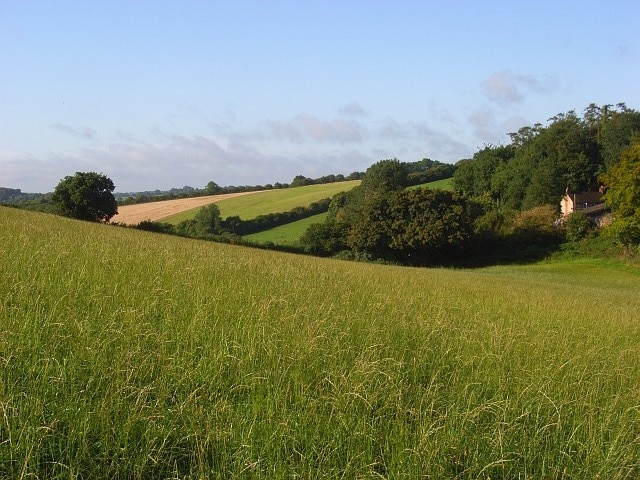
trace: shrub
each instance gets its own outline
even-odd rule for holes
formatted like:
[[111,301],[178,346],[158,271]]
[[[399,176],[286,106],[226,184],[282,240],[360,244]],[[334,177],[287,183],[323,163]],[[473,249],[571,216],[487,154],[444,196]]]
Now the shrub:
[[584,212],[576,211],[571,214],[564,222],[565,232],[566,239],[571,242],[579,241],[583,239],[594,229],[595,225],[589,217]]

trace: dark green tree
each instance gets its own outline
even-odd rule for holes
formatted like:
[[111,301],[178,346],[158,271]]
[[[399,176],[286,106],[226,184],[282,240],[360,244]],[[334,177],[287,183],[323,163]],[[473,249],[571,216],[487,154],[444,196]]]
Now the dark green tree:
[[633,140],[640,137],[640,112],[627,108],[621,103],[622,111],[616,111],[605,121],[601,125],[598,130],[598,139],[605,170],[613,167],[618,161],[623,151],[631,144]]
[[640,221],[640,139],[638,139],[628,148],[623,152],[619,161],[605,174],[601,176],[601,180],[605,183],[606,189],[604,196],[605,203],[612,209],[616,217],[634,217]]
[[501,166],[505,165],[510,161],[514,154],[514,148],[510,146],[487,146],[476,153],[471,160],[464,160],[458,163],[454,176],[454,188],[458,191],[470,196],[481,196],[489,193],[492,198],[498,198],[499,194],[493,185],[492,180],[496,172]]
[[573,112],[556,115],[549,126],[536,129],[536,134],[531,136],[516,146],[513,160],[499,166],[492,180],[493,191],[499,192],[503,205],[519,210],[527,209],[546,204],[557,204],[566,188],[570,187],[574,192],[597,189],[597,176],[600,169],[601,159],[596,141],[591,134],[587,124]]
[[368,168],[361,183],[361,188],[369,192],[381,192],[386,193],[403,189],[407,186],[407,179],[408,173],[407,166],[396,159],[388,159],[379,161]]
[[473,221],[468,203],[464,198],[452,192],[422,188],[398,191],[384,197],[378,197],[376,201],[370,205],[367,221],[363,221],[351,226],[348,236],[348,244],[358,255],[367,254],[374,258],[381,258],[411,264],[426,264],[433,263],[458,252],[467,244],[473,233]]
[[315,255],[325,256],[334,255],[348,248],[346,242],[346,237],[348,230],[348,225],[341,222],[326,222],[324,223],[316,223],[310,225],[300,239],[300,242],[304,247],[306,251]]
[[218,194],[222,192],[222,188],[216,183],[213,181],[209,181],[211,182],[208,182],[204,190],[207,195],[214,195]]
[[66,176],[56,187],[52,195],[52,200],[59,214],[76,219],[97,222],[107,222],[118,212],[117,205],[113,192],[115,188],[113,181],[104,175],[93,172],[77,172],[72,176]]
[[221,230],[221,223],[222,221],[219,207],[214,202],[199,209],[194,217],[196,228],[198,232],[201,236],[218,234]]

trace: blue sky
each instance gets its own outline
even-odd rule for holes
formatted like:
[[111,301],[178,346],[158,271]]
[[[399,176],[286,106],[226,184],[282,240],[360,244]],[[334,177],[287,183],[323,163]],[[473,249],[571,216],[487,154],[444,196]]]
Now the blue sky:
[[362,0],[288,1],[0,1],[0,185],[29,192],[51,192],[60,179],[77,171],[98,171],[110,176],[120,192],[191,186],[203,188],[210,179],[221,185],[251,185],[290,181],[299,174],[311,177],[364,170],[385,157],[415,162],[425,157],[451,163],[467,158],[484,145],[508,141],[507,133],[573,109],[580,113],[588,104],[625,104],[640,110],[640,1],[401,1]]

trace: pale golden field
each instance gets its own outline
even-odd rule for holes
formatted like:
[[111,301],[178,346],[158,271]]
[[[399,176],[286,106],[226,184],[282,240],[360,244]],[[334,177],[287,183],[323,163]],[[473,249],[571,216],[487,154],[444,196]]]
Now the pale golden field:
[[129,225],[135,225],[145,220],[158,221],[164,218],[189,210],[230,198],[255,193],[255,192],[243,192],[179,199],[145,203],[132,205],[124,205],[118,207],[118,213],[110,220],[114,223],[119,223]]

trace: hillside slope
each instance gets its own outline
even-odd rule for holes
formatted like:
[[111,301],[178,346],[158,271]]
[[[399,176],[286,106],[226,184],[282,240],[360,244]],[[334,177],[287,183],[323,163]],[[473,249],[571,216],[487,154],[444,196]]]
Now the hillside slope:
[[196,197],[179,199],[118,206],[118,214],[111,219],[111,223],[118,223],[128,225],[135,225],[145,220],[156,221],[177,214],[231,198],[252,194],[261,193],[256,191],[245,192]]
[[0,467],[2,478],[240,478],[348,478],[381,476],[391,478],[516,478],[524,472],[531,478],[637,478],[640,473],[640,419],[637,406],[640,387],[640,273],[622,265],[582,261],[481,269],[477,270],[415,269],[335,261],[191,240],[0,207]]

